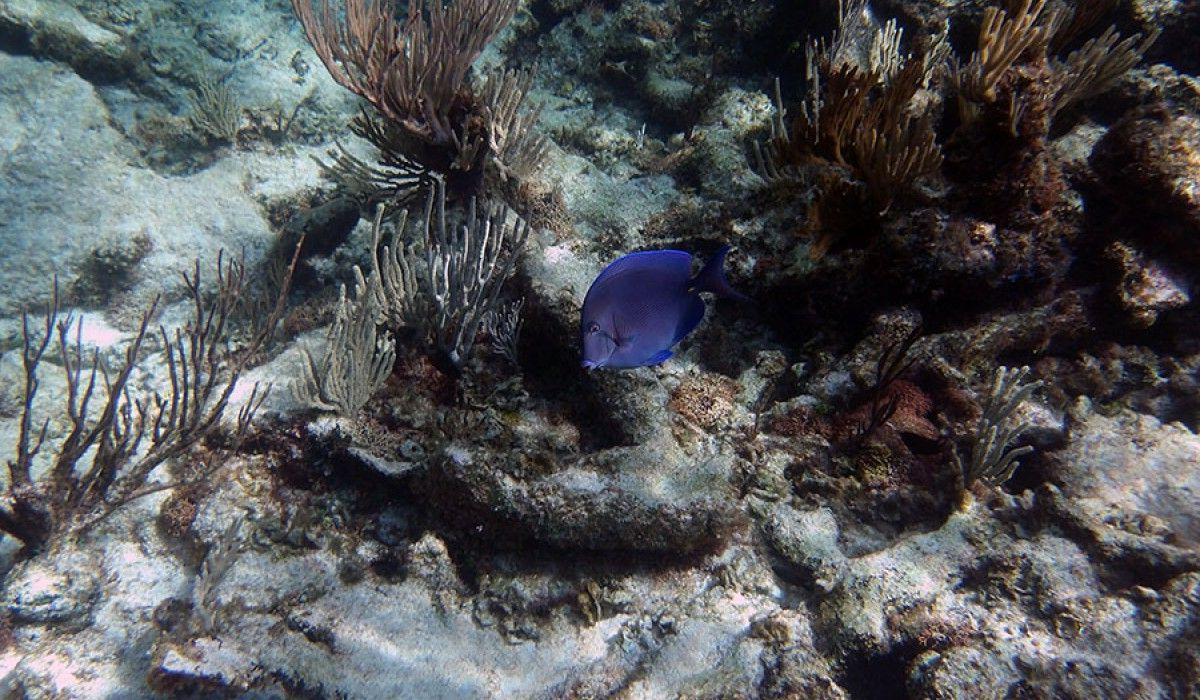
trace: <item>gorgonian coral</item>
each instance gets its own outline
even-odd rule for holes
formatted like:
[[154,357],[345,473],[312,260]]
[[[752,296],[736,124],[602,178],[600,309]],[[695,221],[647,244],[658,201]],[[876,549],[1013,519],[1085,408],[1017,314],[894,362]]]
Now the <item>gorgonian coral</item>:
[[519,71],[496,71],[479,87],[471,85],[469,75],[472,63],[514,15],[518,0],[459,0],[455,2],[412,0],[402,21],[395,0],[292,0],[292,5],[313,48],[336,82],[363,98],[371,107],[357,117],[352,129],[379,149],[381,156],[379,168],[353,158],[341,149],[333,152],[334,161],[327,169],[367,200],[409,195],[429,181],[423,175],[430,171],[441,175],[454,192],[476,192],[490,167],[501,177],[535,170],[543,155],[542,141],[530,131],[537,115],[520,111],[530,85],[529,75]]

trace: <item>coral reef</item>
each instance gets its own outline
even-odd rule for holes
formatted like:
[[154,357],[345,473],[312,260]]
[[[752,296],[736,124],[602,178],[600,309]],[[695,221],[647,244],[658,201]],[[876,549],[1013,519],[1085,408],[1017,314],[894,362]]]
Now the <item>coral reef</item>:
[[[0,0],[0,460],[0,695],[18,697],[744,697],[749,698],[1190,697],[1200,681],[1200,307],[1200,88],[1193,40],[1199,15],[1189,3],[1152,0],[855,0],[803,3],[770,0],[327,0],[209,1]],[[717,300],[668,362],[625,372],[580,367],[579,314],[589,286],[606,264],[630,251],[677,248],[704,260],[727,244],[729,281],[752,301]]]

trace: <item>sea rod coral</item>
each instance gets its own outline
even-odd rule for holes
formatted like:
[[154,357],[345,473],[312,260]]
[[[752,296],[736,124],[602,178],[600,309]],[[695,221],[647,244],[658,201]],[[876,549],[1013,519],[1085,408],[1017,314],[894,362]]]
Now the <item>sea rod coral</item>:
[[[158,300],[145,311],[119,365],[110,371],[95,351],[89,356],[82,348],[82,327],[74,316],[61,316],[57,286],[42,323],[36,331],[26,313],[22,318],[23,405],[15,455],[7,464],[9,477],[0,511],[0,529],[20,540],[31,551],[37,551],[57,540],[81,534],[86,528],[128,502],[177,483],[148,484],[149,476],[163,463],[183,455],[197,443],[221,428],[221,420],[248,362],[269,339],[282,314],[287,282],[269,316],[260,319],[243,346],[231,349],[231,317],[240,303],[248,280],[242,260],[218,258],[216,292],[210,294],[202,288],[199,263],[182,277],[190,298],[192,316],[187,326],[172,333],[160,328],[162,358],[168,371],[169,389],[165,394],[138,395],[128,383],[142,358]],[[63,409],[70,427],[65,438],[53,448],[51,466],[43,475],[35,476],[33,463],[47,443],[49,418],[38,425],[34,417],[34,401],[38,393],[43,362],[52,347],[62,366],[67,388]],[[233,434],[235,443],[244,435],[270,387],[255,385],[237,416]]]

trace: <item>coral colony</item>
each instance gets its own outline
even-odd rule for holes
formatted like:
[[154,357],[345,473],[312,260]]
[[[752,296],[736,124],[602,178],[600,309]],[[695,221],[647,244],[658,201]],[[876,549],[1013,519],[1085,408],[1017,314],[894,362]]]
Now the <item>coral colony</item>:
[[1200,277],[1200,13],[1192,3],[1143,0],[890,0],[294,0],[287,2],[0,0],[0,477],[0,687],[5,697],[624,698],[1185,698],[1200,688],[1200,310],[1195,299]]

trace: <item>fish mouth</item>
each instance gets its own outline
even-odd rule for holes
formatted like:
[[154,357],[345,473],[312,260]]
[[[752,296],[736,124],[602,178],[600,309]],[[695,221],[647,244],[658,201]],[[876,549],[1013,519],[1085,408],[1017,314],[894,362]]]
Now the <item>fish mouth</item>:
[[580,365],[589,372],[591,372],[600,367],[604,365],[602,361],[583,360]]

